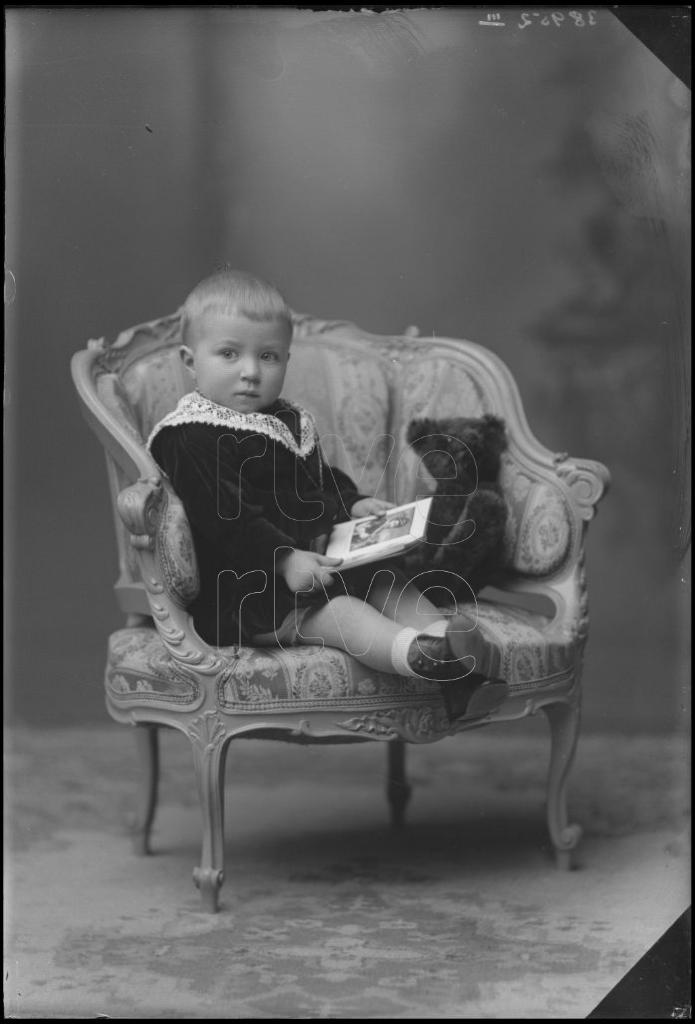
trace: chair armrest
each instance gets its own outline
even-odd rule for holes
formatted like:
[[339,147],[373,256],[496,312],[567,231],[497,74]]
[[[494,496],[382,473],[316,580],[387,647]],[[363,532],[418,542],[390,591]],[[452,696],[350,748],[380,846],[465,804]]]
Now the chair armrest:
[[154,624],[170,655],[176,663],[178,671],[200,683],[203,678],[217,676],[226,662],[197,635],[187,607],[198,593],[199,579],[189,525],[181,502],[162,476],[153,475],[141,478],[121,491],[117,498],[118,512],[130,535],[130,542],[137,550],[138,560]]
[[[576,527],[571,531],[574,537],[561,568],[546,575],[527,575],[513,572],[492,582],[491,589],[504,599],[505,595],[510,603],[538,611],[549,618],[549,635],[585,639],[588,632],[587,590],[584,563],[584,545],[586,531],[596,512],[596,507],[610,486],[610,473],[606,466],[597,461],[569,457],[566,453],[550,453],[546,448],[546,453],[551,456],[553,470],[561,482],[574,511]],[[531,529],[535,531],[545,527],[540,519]],[[532,598],[533,604],[527,604],[526,598]],[[545,473],[550,468],[546,460]],[[543,604],[536,604],[539,598]]]
[[117,501],[119,514],[129,533],[130,543],[150,559],[152,564],[148,574],[158,586],[163,585],[167,595],[180,608],[185,609],[198,594],[200,582],[193,540],[188,520],[181,501],[160,475],[141,478],[118,493]]
[[117,506],[119,514],[130,534],[130,540],[133,547],[143,550],[154,551],[159,514],[161,510],[164,491],[162,477],[153,476],[146,478],[142,478],[119,493],[117,499]]
[[611,480],[610,471],[599,461],[571,458],[565,453],[557,453],[554,458],[556,470],[568,489],[581,519],[587,522],[594,517],[597,505],[609,488]]

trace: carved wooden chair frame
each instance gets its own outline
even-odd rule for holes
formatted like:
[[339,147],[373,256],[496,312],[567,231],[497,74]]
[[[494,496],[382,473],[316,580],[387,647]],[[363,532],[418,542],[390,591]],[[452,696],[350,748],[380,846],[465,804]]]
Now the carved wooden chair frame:
[[[128,629],[155,628],[176,677],[195,681],[199,698],[192,704],[148,704],[147,700],[124,707],[107,696],[107,710],[117,722],[134,725],[144,775],[134,831],[136,852],[149,853],[159,776],[158,727],[180,729],[191,742],[203,816],[202,855],[193,875],[205,908],[215,912],[223,879],[224,853],[223,818],[225,761],[229,742],[235,737],[281,738],[301,743],[385,741],[388,754],[388,795],[393,823],[401,824],[410,794],[404,767],[405,743],[437,740],[488,722],[450,724],[443,706],[410,704],[363,713],[317,709],[252,715],[219,714],[218,689],[220,682],[234,667],[235,650],[213,648],[198,638],[186,607],[197,587],[194,563],[189,578],[173,580],[167,565],[167,536],[186,522],[182,507],[131,423],[121,392],[106,401],[99,380],[119,376],[136,359],[178,343],[179,318],[176,314],[124,331],[111,345],[99,338],[73,357],[72,374],[84,415],[106,450],[109,479],[115,504],[120,574],[114,589]],[[567,553],[557,571],[540,578],[511,573],[497,591],[503,605],[540,597],[552,605],[546,640],[572,646],[572,661],[541,686],[513,687],[507,702],[494,716],[494,722],[510,721],[543,711],[550,723],[551,749],[547,796],[547,823],[559,866],[568,867],[582,829],[568,820],[565,789],[579,731],[582,655],[588,631],[587,594],[583,558],[586,528],[610,480],[603,464],[549,451],[534,438],[525,419],[517,387],[508,369],[494,354],[470,342],[442,338],[420,339],[413,328],[398,336],[374,336],[350,324],[295,317],[295,341],[349,337],[378,352],[392,368],[411,360],[427,360],[432,352],[466,360],[484,384],[493,408],[506,418],[513,460],[531,479],[550,482],[564,495],[571,522]]]

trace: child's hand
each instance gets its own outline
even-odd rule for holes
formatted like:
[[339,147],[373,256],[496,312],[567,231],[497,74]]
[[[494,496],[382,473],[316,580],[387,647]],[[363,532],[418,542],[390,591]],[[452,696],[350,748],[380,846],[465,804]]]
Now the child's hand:
[[321,585],[329,586],[333,581],[332,567],[337,567],[342,563],[342,559],[335,558],[313,552],[293,549],[278,563],[277,570],[284,579],[290,591],[294,593],[319,589]]
[[395,507],[394,503],[371,497],[361,499],[354,503],[350,511],[351,518],[355,519],[370,515],[377,515],[384,512],[390,508]]

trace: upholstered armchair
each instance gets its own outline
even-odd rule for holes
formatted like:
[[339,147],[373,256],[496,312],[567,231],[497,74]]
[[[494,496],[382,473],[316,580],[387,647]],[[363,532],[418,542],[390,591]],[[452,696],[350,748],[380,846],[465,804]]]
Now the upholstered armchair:
[[509,441],[500,478],[509,511],[504,560],[494,589],[479,595],[478,619],[502,647],[510,694],[504,705],[488,718],[451,724],[437,684],[371,671],[346,654],[331,648],[256,649],[248,647],[212,648],[197,635],[186,607],[197,593],[198,577],[191,535],[182,504],[144,446],[150,430],[192,386],[179,357],[178,313],[122,332],[111,344],[96,339],[72,358],[72,374],[84,415],[104,447],[114,509],[120,574],[114,588],[126,623],[109,637],[105,683],[107,712],[118,722],[135,726],[142,763],[142,786],[134,831],[136,852],[148,853],[157,796],[159,727],[177,728],[190,739],[202,810],[202,857],[193,874],[206,910],[216,911],[223,878],[223,819],[225,760],[230,740],[243,736],[299,742],[383,742],[388,752],[388,795],[393,823],[401,824],[410,794],[404,762],[406,743],[430,743],[477,726],[506,723],[543,711],[551,727],[546,819],[559,866],[567,867],[582,832],[567,816],[566,785],[579,731],[582,657],[588,631],[587,596],[583,557],[586,529],[610,480],[605,466],[547,450],[531,435],[511,373],[495,355],[468,341],[419,337],[413,328],[398,336],[373,336],[346,322],[327,322],[296,315],[292,353],[283,395],[314,411],[327,460],[348,472],[361,490],[401,503],[431,491],[433,484],[403,437],[413,417],[478,416],[490,411],[506,419]]

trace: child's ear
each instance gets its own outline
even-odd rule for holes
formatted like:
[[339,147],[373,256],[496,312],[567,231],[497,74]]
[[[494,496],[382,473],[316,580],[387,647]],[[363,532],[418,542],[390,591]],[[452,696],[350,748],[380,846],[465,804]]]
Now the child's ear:
[[185,366],[192,372],[194,367],[194,358],[192,350],[187,345],[181,345],[179,349],[179,354]]

